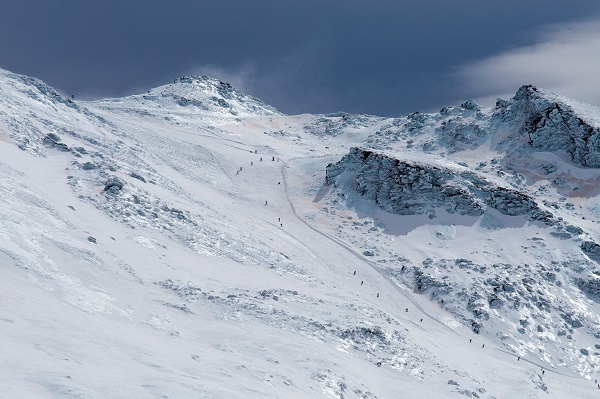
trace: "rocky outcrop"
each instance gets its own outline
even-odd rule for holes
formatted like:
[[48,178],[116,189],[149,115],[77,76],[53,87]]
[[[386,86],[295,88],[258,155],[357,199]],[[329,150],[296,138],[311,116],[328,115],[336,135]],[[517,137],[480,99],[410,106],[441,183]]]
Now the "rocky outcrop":
[[331,185],[345,182],[349,179],[352,185],[361,196],[373,201],[382,209],[388,212],[401,215],[434,214],[436,208],[441,208],[450,213],[472,216],[481,216],[488,206],[507,216],[529,215],[532,219],[547,221],[553,217],[550,213],[541,209],[530,196],[515,190],[497,185],[483,176],[464,168],[439,166],[411,161],[399,160],[384,154],[353,147],[339,162],[326,166],[326,184]]
[[493,119],[502,122],[515,122],[518,133],[526,138],[528,145],[536,149],[546,151],[557,151],[564,150],[570,155],[573,162],[584,166],[596,168],[600,167],[600,127],[585,117],[585,111],[576,109],[586,107],[585,105],[560,97],[530,85],[521,87],[510,101],[498,101]]
[[125,183],[122,179],[112,176],[114,177],[109,178],[105,183],[104,191],[113,194],[118,194],[123,188],[125,184]]
[[584,241],[581,245],[580,247],[585,254],[590,258],[597,261],[600,261],[600,245],[592,241]]

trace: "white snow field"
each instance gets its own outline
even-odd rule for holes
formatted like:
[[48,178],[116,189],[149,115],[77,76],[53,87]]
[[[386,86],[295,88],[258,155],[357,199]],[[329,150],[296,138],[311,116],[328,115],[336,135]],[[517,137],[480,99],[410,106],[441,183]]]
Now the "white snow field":
[[0,70],[0,358],[0,398],[461,398],[591,398],[599,396],[600,324],[600,288],[599,109],[526,85],[511,100],[500,100],[494,109],[483,108],[471,101],[433,113],[394,118],[344,114],[288,116],[220,81],[204,77],[187,77],[137,96],[88,102],[69,100],[39,80]]

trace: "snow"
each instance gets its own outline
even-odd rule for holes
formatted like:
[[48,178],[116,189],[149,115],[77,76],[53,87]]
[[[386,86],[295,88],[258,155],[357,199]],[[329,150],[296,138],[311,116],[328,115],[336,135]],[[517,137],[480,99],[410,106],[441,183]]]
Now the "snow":
[[[596,397],[600,324],[595,286],[599,273],[593,249],[582,250],[582,242],[600,242],[595,184],[600,173],[550,148],[513,147],[507,140],[517,134],[516,120],[504,121],[492,111],[468,102],[435,114],[418,114],[396,119],[344,114],[287,116],[221,82],[205,77],[185,77],[141,95],[92,102],[70,101],[37,79],[0,71],[0,251],[2,306],[0,310],[0,397],[97,398],[159,397],[164,398],[273,398],[516,397]],[[465,215],[435,207],[434,218],[424,214],[395,215],[359,193],[348,178],[336,186],[324,184],[327,165],[339,162],[354,147],[366,147],[388,157],[446,171],[456,178],[469,173],[494,185],[529,196],[538,208],[552,211],[552,223],[540,222],[527,213],[514,216],[488,206],[481,215]],[[590,121],[600,118],[599,111],[542,91],[545,100],[567,105]]]

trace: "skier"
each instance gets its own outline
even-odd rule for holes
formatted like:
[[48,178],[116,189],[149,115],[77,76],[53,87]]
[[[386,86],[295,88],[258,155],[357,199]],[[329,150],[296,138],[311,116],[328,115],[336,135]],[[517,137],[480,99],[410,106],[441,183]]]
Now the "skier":
[[253,161],[251,161],[250,165],[253,165]]
[[364,281],[361,281],[361,285],[363,285]]
[[483,344],[482,347],[483,349],[485,346],[485,344]]
[[267,203],[267,199],[265,202],[265,206],[266,206],[268,202]]
[[421,322],[424,320],[421,318],[420,321]]
[[405,312],[408,312],[408,308],[407,309],[406,307]]
[[470,339],[469,341],[471,344],[472,340],[472,339]]
[[275,157],[273,155],[272,160],[273,161],[275,161]]
[[260,162],[262,162],[262,156],[260,159]]
[[355,272],[354,270],[353,275],[356,275],[356,271]]
[[379,293],[377,293],[377,297],[379,297]]

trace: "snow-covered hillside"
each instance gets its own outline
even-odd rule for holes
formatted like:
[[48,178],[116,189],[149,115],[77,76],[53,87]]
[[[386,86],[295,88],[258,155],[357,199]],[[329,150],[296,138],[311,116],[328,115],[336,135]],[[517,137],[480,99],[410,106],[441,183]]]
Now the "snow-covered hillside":
[[494,398],[597,397],[600,354],[600,202],[598,198],[600,109],[525,85],[509,100],[501,100],[490,110],[471,101],[430,114],[415,113],[398,119],[346,114],[288,116],[222,82],[206,77],[185,77],[141,95],[87,102],[70,100],[39,80],[0,70],[1,237],[0,398],[388,398],[455,397]]

